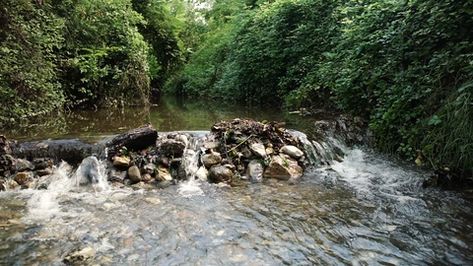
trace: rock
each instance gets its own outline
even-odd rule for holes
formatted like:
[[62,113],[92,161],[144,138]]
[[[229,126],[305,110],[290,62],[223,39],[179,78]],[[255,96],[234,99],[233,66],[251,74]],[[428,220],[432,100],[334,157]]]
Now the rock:
[[119,182],[123,182],[125,179],[127,175],[127,172],[125,171],[123,171],[112,169],[109,174],[108,179],[110,181]]
[[157,205],[161,203],[161,200],[159,198],[155,198],[150,197],[146,198],[144,200],[149,203],[152,204]]
[[3,182],[4,181],[0,181],[0,191],[5,191],[7,187],[6,186]]
[[170,181],[165,180],[167,181],[162,181],[157,184],[156,186],[159,188],[163,189],[168,187],[172,185],[173,183],[174,182]]
[[134,189],[151,189],[154,187],[150,184],[148,184],[142,181],[141,182],[135,183],[130,186]]
[[165,167],[166,167],[166,168],[170,166],[170,162],[169,158],[165,157],[159,157],[157,162],[160,166]]
[[79,251],[73,252],[72,254],[68,255],[64,258],[63,262],[68,265],[87,265],[92,260],[96,253],[96,251],[91,247],[87,247]]
[[211,149],[216,150],[218,147],[219,149],[220,143],[216,141],[208,141],[204,143],[203,146],[206,149]]
[[282,180],[296,179],[302,176],[303,172],[302,166],[301,168],[296,161],[290,158],[286,158],[280,155],[275,155],[277,156],[272,156],[271,161],[269,165],[266,169],[264,173],[264,178],[274,178]]
[[29,171],[34,169],[34,165],[29,161],[24,159],[16,159],[16,171],[20,172],[25,171]]
[[123,156],[116,156],[114,157],[113,158],[113,166],[114,166],[119,169],[123,169],[123,170],[128,168],[130,164],[130,158]]
[[247,171],[247,176],[249,177],[252,182],[261,182],[263,177],[264,169],[264,168],[261,162],[257,160],[253,160],[248,164]]
[[156,165],[152,163],[150,163],[146,164],[143,168],[144,172],[150,175],[150,176],[154,176],[156,173]]
[[274,149],[271,147],[267,147],[265,150],[265,151],[267,155],[271,155],[274,154]]
[[147,183],[151,181],[153,179],[150,174],[146,173],[142,176],[142,181]]
[[179,141],[185,145],[187,148],[188,143],[188,139],[186,135],[182,134],[180,134],[174,138],[178,141]]
[[35,165],[35,170],[41,170],[52,167],[53,165],[53,161],[51,159],[47,158],[35,158],[33,161],[34,167]]
[[90,156],[88,157],[83,159],[76,172],[76,177],[79,182],[79,184],[83,185],[98,183],[101,176],[100,162],[98,160],[95,156]]
[[250,149],[246,146],[245,146],[241,149],[241,153],[244,158],[250,158],[252,155],[252,153]]
[[250,146],[251,151],[256,155],[261,158],[265,158],[267,155],[265,150],[265,146],[261,143],[257,142],[253,143]]
[[158,173],[156,177],[157,180],[162,182],[165,181],[172,181],[173,179],[167,168],[159,167],[158,168]]
[[203,181],[207,181],[208,177],[208,170],[204,167],[203,166],[199,167],[199,168],[195,174],[195,178],[200,180]]
[[211,153],[203,155],[202,160],[203,163],[206,168],[210,168],[210,167],[219,163],[222,161],[222,158],[220,154],[216,152],[211,152]]
[[300,150],[300,149],[295,146],[291,145],[284,145],[280,150],[280,152],[286,154],[295,159],[297,159],[301,158],[304,154],[304,152]]
[[234,175],[233,171],[227,167],[220,165],[215,165],[210,168],[209,173],[209,178],[210,182],[217,183],[224,182],[229,183],[231,182]]
[[20,186],[19,185],[15,180],[7,180],[4,185],[6,185],[4,186],[8,189],[14,189]]
[[32,178],[32,173],[30,172],[20,172],[16,174],[14,178],[14,181],[21,186],[26,185],[26,183],[30,182]]
[[5,154],[10,154],[12,152],[11,147],[10,147],[12,143],[9,141],[8,141],[6,137],[2,135],[0,135],[0,154],[4,155]]
[[161,143],[160,148],[161,153],[166,156],[178,157],[182,157],[186,145],[180,141],[179,141],[172,139],[166,139]]
[[141,181],[142,180],[140,171],[138,167],[136,166],[131,166],[128,170],[128,177],[132,183],[137,183]]
[[36,171],[36,174],[39,176],[51,175],[53,172],[53,170],[52,169],[48,167],[49,168],[41,169]]
[[236,166],[231,163],[226,162],[228,163],[223,164],[223,166],[233,171],[237,170],[236,169]]

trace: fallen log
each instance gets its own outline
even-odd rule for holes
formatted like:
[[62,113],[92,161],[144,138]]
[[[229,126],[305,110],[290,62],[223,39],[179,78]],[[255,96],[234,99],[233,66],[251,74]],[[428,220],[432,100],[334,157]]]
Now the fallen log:
[[71,164],[78,164],[85,158],[93,154],[99,157],[103,155],[105,145],[100,143],[94,144],[86,143],[77,139],[66,139],[64,140],[49,140],[26,142],[19,143],[11,147],[12,149],[12,155],[17,158],[25,158],[29,160],[32,160],[36,158],[50,158],[57,162],[63,160]]
[[115,137],[106,143],[106,146],[108,150],[108,158],[111,158],[119,152],[122,147],[126,147],[127,150],[134,151],[145,149],[151,146],[155,146],[158,136],[157,132],[150,124],[134,129],[127,132],[119,135]]
[[[58,162],[63,160],[71,164],[78,164],[85,158],[89,156],[94,155],[100,158],[105,158],[105,147],[108,151],[108,158],[113,157],[122,147],[126,147],[128,150],[133,151],[144,149],[150,146],[156,145],[157,136],[157,132],[150,124],[119,135],[106,142],[101,142],[93,144],[87,143],[77,139],[49,140],[25,142],[19,143],[11,143],[8,147],[11,151],[11,155],[17,158],[24,158],[30,160],[37,158],[50,158]],[[0,144],[6,142],[6,140],[2,142],[0,138]],[[0,148],[7,145],[0,145]]]

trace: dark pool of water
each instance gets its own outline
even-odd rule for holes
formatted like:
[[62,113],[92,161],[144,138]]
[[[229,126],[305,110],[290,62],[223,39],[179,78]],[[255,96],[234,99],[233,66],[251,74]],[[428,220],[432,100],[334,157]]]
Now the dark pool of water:
[[159,131],[196,130],[209,130],[214,123],[224,119],[243,118],[251,118],[259,120],[276,121],[285,121],[288,128],[301,129],[310,127],[310,120],[298,115],[292,115],[280,110],[280,107],[250,107],[241,105],[223,104],[214,102],[186,100],[180,100],[172,97],[162,98],[158,105],[145,107],[123,108],[91,110],[77,110],[68,113],[52,114],[43,117],[36,123],[30,123],[2,130],[3,134],[10,138],[21,140],[56,138],[70,138],[97,139],[104,135],[115,134],[150,123]]

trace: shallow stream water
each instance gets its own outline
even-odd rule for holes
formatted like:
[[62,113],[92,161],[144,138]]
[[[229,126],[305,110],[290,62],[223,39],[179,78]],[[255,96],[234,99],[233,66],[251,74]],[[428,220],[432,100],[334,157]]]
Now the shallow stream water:
[[[465,194],[421,188],[422,181],[428,174],[364,148],[357,147],[351,148],[342,147],[345,154],[343,162],[333,161],[330,166],[320,166],[309,169],[299,183],[291,184],[282,181],[266,180],[262,183],[233,187],[226,187],[193,180],[183,182],[165,189],[152,190],[115,187],[102,180],[100,188],[75,186],[74,172],[66,163],[56,167],[54,181],[47,190],[26,190],[0,193],[0,265],[61,265],[64,257],[72,251],[90,247],[95,253],[93,262],[102,265],[368,265],[435,265],[450,264],[467,265],[473,263],[473,213],[471,202]],[[203,108],[187,109],[178,106],[169,114],[149,112],[148,117],[159,130],[195,130],[208,129],[216,120],[243,116],[264,119],[286,120],[288,126],[302,131],[309,130],[310,121],[269,111],[257,113],[241,110],[222,112]],[[76,122],[68,121],[66,129],[60,132],[49,131],[50,137],[67,136],[94,138],[115,133],[123,128],[134,127],[145,121],[118,116],[122,119],[105,118],[98,114]],[[32,138],[44,138],[48,133],[38,131],[25,136]]]

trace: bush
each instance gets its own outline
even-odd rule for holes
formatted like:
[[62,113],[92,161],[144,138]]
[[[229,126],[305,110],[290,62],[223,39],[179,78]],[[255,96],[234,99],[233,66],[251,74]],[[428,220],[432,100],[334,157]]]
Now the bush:
[[59,4],[65,16],[67,31],[65,35],[65,46],[62,52],[61,77],[70,106],[80,106],[122,104],[141,104],[147,102],[149,94],[149,47],[142,36],[138,31],[137,26],[144,23],[142,16],[133,10],[129,0],[76,0]]
[[8,125],[17,123],[19,119],[33,117],[60,108],[64,102],[64,97],[55,71],[58,59],[57,52],[62,46],[62,40],[63,21],[51,13],[49,6],[38,7],[29,0],[5,0],[0,3],[0,100],[3,104],[0,110],[0,125]]

